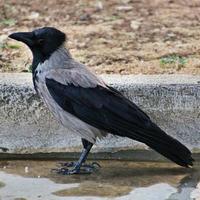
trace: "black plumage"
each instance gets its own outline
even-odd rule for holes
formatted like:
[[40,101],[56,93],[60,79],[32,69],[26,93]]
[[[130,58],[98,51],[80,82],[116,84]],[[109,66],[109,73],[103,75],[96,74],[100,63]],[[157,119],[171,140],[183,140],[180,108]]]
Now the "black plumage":
[[133,103],[127,99],[122,95],[118,92],[111,88],[107,88],[100,86],[93,88],[84,88],[80,86],[75,86],[72,84],[64,85],[52,79],[46,79],[46,84],[49,91],[55,101],[66,111],[74,115],[83,121],[97,128],[111,133],[119,136],[126,137],[142,142],[146,144],[150,147],[155,150],[169,159],[182,166],[186,167],[191,166],[193,160],[191,156],[191,152],[183,145],[180,142],[168,135],[162,130],[154,123],[150,119],[144,112]]

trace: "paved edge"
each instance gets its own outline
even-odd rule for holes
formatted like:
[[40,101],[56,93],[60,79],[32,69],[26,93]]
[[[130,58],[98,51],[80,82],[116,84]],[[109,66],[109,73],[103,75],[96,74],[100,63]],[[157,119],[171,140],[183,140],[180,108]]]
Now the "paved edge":
[[[5,73],[0,75],[0,147],[4,147],[10,150],[6,152],[0,152],[0,158],[22,158],[19,156],[38,158],[42,155],[52,158],[66,158],[74,155],[81,150],[80,138],[61,126],[48,111],[35,93],[32,85],[31,74],[25,73],[15,74]],[[197,155],[200,151],[200,76],[182,75],[154,75],[150,76],[144,75],[126,75],[122,76],[118,75],[101,75],[102,79],[110,85],[118,89],[150,115],[153,120],[163,128],[166,132],[179,140],[192,150]],[[144,160],[142,155],[146,155],[146,152],[151,152],[145,145],[125,138],[119,138],[109,135],[107,138],[97,143],[93,149],[94,155],[105,160],[106,156],[112,159],[112,154],[116,158],[139,160]],[[153,160],[162,160],[161,157],[153,153]],[[126,156],[116,153],[122,151],[136,152],[134,153],[124,153]],[[147,153],[146,159],[152,157]]]
[[[170,162],[169,160],[154,151],[148,150],[139,150],[135,149],[137,150],[121,150],[114,152],[96,152],[98,153],[91,152],[88,157],[88,160],[117,160],[132,161],[139,162],[137,161],[144,162]],[[16,153],[0,153],[0,160],[52,160],[78,160],[79,156],[80,156],[80,152],[50,152],[48,153],[38,152],[36,153],[31,153],[33,154],[27,153],[28,154]],[[196,162],[200,162],[200,153],[192,153],[192,156]]]

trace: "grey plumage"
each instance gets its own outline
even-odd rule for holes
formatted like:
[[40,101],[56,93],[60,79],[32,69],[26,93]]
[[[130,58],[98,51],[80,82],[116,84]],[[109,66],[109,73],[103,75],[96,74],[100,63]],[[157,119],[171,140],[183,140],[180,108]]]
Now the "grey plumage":
[[64,126],[70,129],[73,133],[78,134],[83,138],[91,142],[91,143],[95,143],[97,137],[100,139],[108,134],[104,131],[100,130],[80,120],[76,117],[62,109],[55,101],[50,94],[45,82],[46,78],[50,79],[54,79],[56,81],[65,85],[72,84],[75,86],[80,86],[86,88],[94,88],[99,85],[106,87],[103,81],[87,69],[85,65],[81,64],[73,59],[69,54],[68,50],[63,46],[62,46],[52,54],[50,58],[45,61],[45,62],[38,65],[35,72],[36,74],[36,81],[35,83],[39,94],[48,107],[51,112],[53,113],[57,120],[61,122]]

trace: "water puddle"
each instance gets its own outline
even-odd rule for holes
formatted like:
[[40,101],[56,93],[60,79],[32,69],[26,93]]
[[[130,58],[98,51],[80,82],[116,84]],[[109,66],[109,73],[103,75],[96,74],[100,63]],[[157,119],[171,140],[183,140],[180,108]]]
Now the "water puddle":
[[154,163],[114,161],[101,161],[100,164],[103,167],[97,172],[90,175],[80,175],[66,176],[54,174],[50,170],[56,167],[57,162],[53,161],[0,161],[0,200],[75,200],[73,199],[89,200],[142,200],[200,200],[200,167],[196,166],[192,169],[185,169],[177,166],[171,163]]

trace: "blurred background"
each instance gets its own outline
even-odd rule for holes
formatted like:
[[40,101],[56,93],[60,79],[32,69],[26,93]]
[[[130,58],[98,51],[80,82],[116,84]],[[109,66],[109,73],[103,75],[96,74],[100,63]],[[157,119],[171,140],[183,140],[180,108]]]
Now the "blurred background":
[[8,34],[17,31],[25,31],[44,26],[53,26],[65,32],[68,37],[67,45],[73,55],[76,59],[90,67],[94,71],[99,74],[111,74],[115,73],[124,74],[200,74],[200,0],[95,0],[55,0],[50,1],[32,0],[0,0],[0,72],[29,72],[32,57],[30,51],[23,44],[7,39]]

